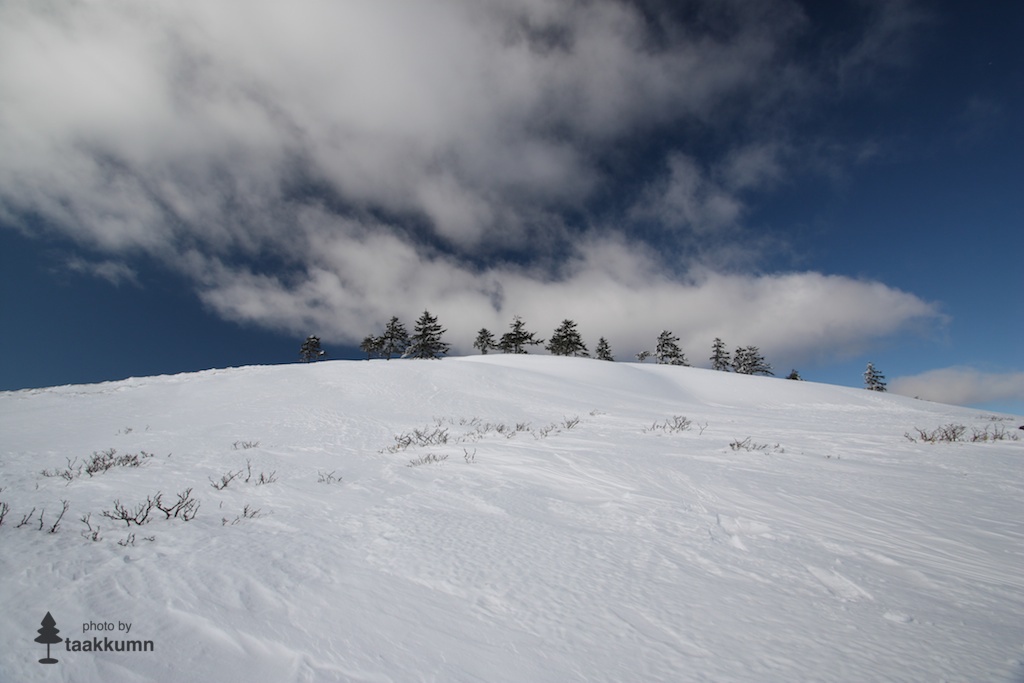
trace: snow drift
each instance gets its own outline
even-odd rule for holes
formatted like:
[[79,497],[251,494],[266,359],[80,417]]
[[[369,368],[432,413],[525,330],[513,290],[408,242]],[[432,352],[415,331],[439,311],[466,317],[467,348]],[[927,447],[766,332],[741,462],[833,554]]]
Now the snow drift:
[[[336,362],[226,370],[0,393],[0,604],[0,680],[129,681],[826,681],[1019,680],[1024,672],[1024,524],[1024,444],[1014,418],[861,390],[695,369],[536,356],[486,356],[427,361]],[[961,440],[925,440],[945,425],[962,425]],[[151,642],[152,648],[105,648],[105,641]]]

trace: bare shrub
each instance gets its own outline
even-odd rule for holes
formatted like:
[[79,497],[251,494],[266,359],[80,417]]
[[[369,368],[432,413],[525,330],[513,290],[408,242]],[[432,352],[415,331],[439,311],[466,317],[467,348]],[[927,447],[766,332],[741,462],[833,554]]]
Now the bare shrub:
[[431,430],[429,428],[421,429],[415,429],[411,432],[407,432],[394,437],[395,443],[392,445],[380,450],[381,453],[396,453],[413,446],[430,446],[448,444],[449,436],[447,428],[438,427]]
[[676,415],[671,418],[667,419],[660,423],[656,422],[649,427],[644,429],[645,432],[662,431],[669,433],[674,433],[688,431],[692,425],[692,421],[684,416]]
[[243,449],[243,450],[256,448],[259,447],[260,443],[259,441],[247,441],[244,440],[240,441],[235,441],[233,444],[233,448],[236,450]]
[[69,502],[66,500],[62,500],[62,509],[58,517],[54,523],[49,529],[49,533],[56,533],[57,530],[63,517],[66,513],[70,506]]
[[[34,506],[31,511],[27,515],[23,516],[22,520],[17,524],[15,528],[20,528],[28,524],[28,523],[34,515],[36,509]],[[40,520],[42,517],[42,512],[40,515]]]
[[236,516],[234,520],[229,520],[225,517],[222,517],[222,526],[235,525],[244,519],[253,519],[260,516],[261,509],[251,507],[248,503],[244,507],[241,515]]
[[100,540],[100,534],[101,530],[98,526],[94,528],[91,523],[91,513],[84,515],[79,519],[86,525],[87,530],[80,533],[83,537],[96,542]]
[[0,502],[0,526],[2,526],[4,520],[10,509],[9,503],[4,502]]
[[174,504],[164,505],[162,501],[162,493],[158,493],[154,500],[154,506],[159,510],[164,513],[166,519],[175,518],[179,518],[185,521],[191,521],[195,516],[200,506],[200,502],[192,496],[192,488],[190,487],[185,490],[177,494],[177,500]]
[[49,477],[59,477],[64,479],[69,483],[81,475],[85,464],[79,462],[76,456],[74,460],[66,457],[67,467],[63,469],[56,469],[51,470],[45,469],[41,471],[42,476]]
[[85,471],[90,477],[97,473],[104,472],[114,467],[139,467],[143,461],[154,456],[150,453],[141,450],[138,454],[129,454],[117,455],[116,449],[111,448],[106,451],[94,453],[92,459],[85,465]]
[[761,452],[771,451],[777,453],[784,453],[785,449],[781,447],[779,443],[771,444],[753,442],[751,436],[743,440],[735,440],[729,444],[730,448],[734,451]]
[[323,483],[330,484],[336,482],[340,482],[343,478],[335,475],[336,470],[329,472],[325,472],[318,470],[318,476],[317,483]]
[[431,453],[426,454],[426,455],[410,460],[407,466],[412,467],[429,464],[439,463],[448,459],[449,455],[445,454],[442,455]]
[[209,478],[211,485],[217,490],[222,490],[228,486],[231,482],[242,474],[243,470],[239,470],[235,472],[229,471],[223,475],[221,477],[219,481]]
[[147,496],[146,501],[130,508],[122,504],[119,499],[114,499],[114,511],[106,510],[101,512],[102,516],[106,517],[115,521],[122,521],[126,523],[126,526],[136,525],[141,526],[150,521],[149,517],[152,510],[156,505],[157,499]]

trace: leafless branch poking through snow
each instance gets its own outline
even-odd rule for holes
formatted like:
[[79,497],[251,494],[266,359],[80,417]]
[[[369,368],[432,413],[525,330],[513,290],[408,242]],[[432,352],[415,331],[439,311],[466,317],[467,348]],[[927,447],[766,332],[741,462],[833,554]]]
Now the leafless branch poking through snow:
[[448,443],[449,437],[447,428],[442,428],[438,427],[432,430],[424,429],[414,429],[413,431],[394,436],[395,443],[392,445],[380,450],[381,453],[395,453],[413,446],[423,446],[442,445]]
[[65,500],[62,500],[62,510],[58,517],[54,523],[50,528],[49,533],[56,533],[56,532],[63,517],[69,508],[70,506],[69,501]]
[[1020,437],[1014,432],[1008,431],[1001,425],[987,425],[982,429],[972,428],[972,433],[968,438],[966,425],[950,423],[929,431],[915,427],[916,437],[907,432],[903,435],[906,439],[915,443],[919,441],[931,444],[946,442],[952,443],[969,441],[974,443],[982,442],[1008,440],[1017,441]]
[[158,493],[155,499],[154,504],[157,509],[164,513],[166,519],[170,519],[171,517],[180,518],[184,521],[189,521],[194,518],[200,506],[200,502],[191,496],[192,488],[190,487],[182,492],[177,494],[178,500],[173,504],[164,506],[162,502],[162,494]]
[[131,454],[117,455],[116,449],[111,448],[106,451],[98,453],[94,453],[92,459],[86,464],[85,471],[90,477],[97,473],[104,472],[116,466],[121,467],[137,467],[141,465],[143,461],[153,457],[153,454],[141,451],[137,454]]
[[10,509],[9,503],[4,502],[0,502],[0,525],[1,527],[6,516]]
[[260,445],[260,441],[246,441],[234,441],[233,446],[234,450],[243,449],[243,450],[256,448]]
[[260,516],[261,509],[252,507],[248,504],[246,504],[241,515],[237,516],[234,520],[229,520],[226,518],[222,518],[222,526],[235,525],[244,519],[253,519]]
[[317,483],[323,483],[330,484],[336,482],[340,482],[343,478],[335,475],[336,470],[326,473],[322,471],[318,470],[318,476]]
[[429,464],[439,463],[448,459],[448,454],[439,455],[434,453],[430,453],[410,461],[407,466],[412,467]]
[[34,506],[31,511],[27,515],[23,516],[22,520],[20,522],[15,528],[20,528],[28,523],[34,515],[36,509]]
[[777,453],[784,453],[786,450],[777,443],[773,445],[765,443],[752,442],[752,437],[748,437],[742,441],[737,439],[730,443],[730,448],[734,451],[738,451],[743,450],[749,452],[753,452],[757,451],[764,452],[771,451]]
[[[688,431],[693,422],[684,416],[676,415],[671,418],[667,419],[660,423],[656,422],[649,427],[644,429],[645,432],[663,431],[667,433],[673,433],[677,432]],[[704,432],[702,427],[701,432]]]
[[82,536],[95,542],[100,541],[100,533],[101,529],[98,527],[93,527],[91,523],[91,513],[84,515],[79,519],[88,527],[86,531],[81,532]]
[[241,475],[243,471],[239,470],[235,472],[230,471],[221,476],[220,481],[216,481],[210,478],[211,485],[217,490],[222,490],[228,486],[230,482]]
[[[128,526],[135,524],[140,526],[148,522],[151,510],[156,506],[156,499],[147,496],[146,501],[132,508],[128,508],[121,503],[118,498],[114,500],[114,511],[106,510],[101,512],[102,516],[106,517],[115,521],[123,521]],[[156,494],[158,499],[160,494]]]
[[77,457],[73,459],[66,457],[67,467],[63,469],[55,469],[51,470],[45,469],[41,472],[42,476],[49,477],[59,477],[64,479],[69,483],[81,475],[84,467],[84,463],[79,463]]

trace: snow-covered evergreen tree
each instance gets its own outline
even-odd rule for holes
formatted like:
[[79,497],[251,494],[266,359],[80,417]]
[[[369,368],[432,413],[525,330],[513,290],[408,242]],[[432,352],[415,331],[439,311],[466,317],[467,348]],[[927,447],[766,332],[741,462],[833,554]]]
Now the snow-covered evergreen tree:
[[554,355],[569,356],[590,356],[574,321],[566,319],[553,332],[548,344],[545,348]]
[[437,318],[425,310],[415,324],[408,348],[406,349],[405,356],[411,358],[430,359],[439,358],[448,353],[450,345],[442,341],[442,337],[445,331],[438,322]]
[[713,342],[711,361],[713,370],[722,371],[728,371],[730,368],[731,360],[730,355],[723,342],[720,338],[716,337]]
[[887,384],[885,381],[885,376],[879,371],[875,367],[872,362],[868,362],[864,375],[865,387],[869,390],[883,392],[887,391]]
[[321,359],[326,356],[326,352],[321,347],[321,343],[319,337],[314,335],[309,335],[300,347],[300,361],[305,362],[309,362]]
[[652,355],[650,351],[643,350],[634,355],[638,363],[643,363]]
[[689,364],[678,344],[679,338],[669,331],[663,330],[660,334],[657,341],[657,345],[654,353],[657,363],[664,364],[688,366]]
[[791,380],[802,381],[803,379],[799,373],[796,369],[792,369],[790,374],[785,378]]
[[383,348],[383,341],[382,337],[371,335],[367,335],[360,345],[360,349],[367,354],[367,359],[381,356]]
[[493,334],[487,328],[481,328],[474,342],[473,347],[478,349],[481,354],[486,354],[491,350],[497,349],[498,347]]
[[386,326],[383,335],[381,335],[381,356],[388,360],[394,355],[402,356],[409,344],[409,338],[408,333],[403,323],[394,315]]
[[596,358],[600,360],[610,361],[614,361],[608,341],[604,337],[600,337],[595,352]]
[[510,331],[502,335],[501,339],[498,345],[499,349],[506,353],[510,353],[523,354],[527,353],[526,346],[543,344],[544,340],[535,338],[535,333],[525,331],[525,325],[520,316],[516,315],[510,325]]
[[738,347],[733,355],[732,364],[734,371],[739,374],[758,375],[756,374],[773,376],[771,365],[767,362],[757,346]]

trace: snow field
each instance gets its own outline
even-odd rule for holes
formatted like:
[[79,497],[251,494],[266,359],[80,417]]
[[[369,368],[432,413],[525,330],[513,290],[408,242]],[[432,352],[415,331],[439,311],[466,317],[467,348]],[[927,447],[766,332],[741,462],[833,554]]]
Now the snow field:
[[[1024,672],[1024,523],[1024,441],[939,444],[911,443],[903,433],[953,422],[982,427],[1001,416],[860,390],[683,368],[546,357],[488,356],[427,361],[324,362],[305,366],[256,367],[0,394],[0,499],[11,506],[0,532],[1,622],[0,680],[134,681],[199,680],[302,681],[679,681],[1019,680]],[[55,652],[60,664],[40,666],[42,646],[31,641],[48,610],[65,637],[80,638],[84,621],[132,622],[132,635],[155,640],[154,653]],[[165,500],[190,487],[201,505],[193,521],[156,518],[137,528],[101,516],[118,499],[130,506],[162,491]],[[67,480],[39,473],[111,448],[120,453],[153,453],[140,464]],[[71,505],[56,534],[17,523],[34,506],[51,525],[64,499]],[[85,514],[102,529],[98,542],[83,537]],[[210,483],[243,471],[219,491]],[[417,446],[416,430],[433,443]]]

